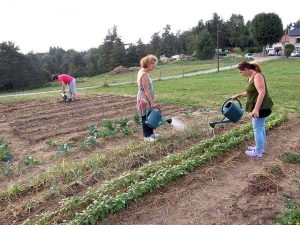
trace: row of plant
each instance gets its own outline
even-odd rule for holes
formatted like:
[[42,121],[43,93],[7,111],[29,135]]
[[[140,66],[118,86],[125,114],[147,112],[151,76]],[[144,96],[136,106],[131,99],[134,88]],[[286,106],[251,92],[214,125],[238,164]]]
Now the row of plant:
[[[252,124],[247,124],[238,129],[234,129],[227,133],[212,139],[208,139],[201,142],[197,145],[182,153],[172,154],[157,162],[146,164],[135,171],[127,172],[116,178],[104,184],[101,189],[94,190],[90,190],[84,195],[80,197],[71,197],[63,200],[59,209],[55,211],[46,213],[41,215],[36,215],[37,220],[27,220],[22,224],[37,224],[41,224],[41,221],[48,222],[53,221],[62,222],[66,224],[95,224],[100,218],[104,218],[109,213],[113,213],[123,208],[130,202],[147,193],[152,192],[160,188],[169,182],[193,170],[200,165],[209,161],[213,158],[235,147],[245,141],[253,137]],[[270,129],[287,118],[286,114],[277,115],[273,113],[269,118],[265,129]],[[66,218],[70,218],[69,222]]]
[[[88,124],[87,129],[90,134],[90,136],[85,140],[83,142],[80,146],[81,149],[84,149],[88,147],[95,146],[97,141],[96,142],[97,137],[105,138],[110,137],[116,137],[118,133],[123,133],[121,134],[128,135],[132,133],[132,132],[136,132],[139,130],[138,129],[135,125],[131,126],[127,123],[131,120],[128,118],[123,117],[113,122],[112,120],[108,119],[103,119],[102,122],[102,129],[97,129],[99,128],[95,125],[89,125]],[[69,143],[65,143],[62,145],[58,145],[58,151],[61,153],[66,154],[70,152],[71,146]],[[133,121],[137,123],[141,120],[138,114],[133,115]],[[50,146],[54,146],[55,145],[52,140],[47,140],[45,143]]]
[[[2,196],[12,200],[12,197],[16,197],[23,196],[32,191],[37,192],[49,187],[46,199],[54,195],[63,196],[63,184],[67,184],[68,188],[70,188],[77,183],[82,183],[89,182],[84,179],[94,179],[98,182],[105,179],[107,175],[111,176],[111,171],[114,170],[114,175],[118,170],[120,174],[123,170],[127,170],[136,164],[139,166],[143,163],[153,159],[153,157],[158,158],[162,158],[170,151],[172,151],[173,145],[178,146],[186,140],[196,138],[203,137],[205,132],[202,126],[194,124],[178,135],[172,144],[169,139],[163,135],[160,138],[159,145],[149,145],[146,143],[141,143],[135,144],[130,142],[121,149],[117,149],[102,155],[99,150],[98,152],[88,159],[84,159],[81,161],[71,162],[65,157],[61,163],[36,177],[32,177],[24,184],[12,184],[9,189],[1,192]],[[40,164],[38,160],[29,156],[24,159],[24,165],[35,165]],[[58,145],[59,151],[68,154],[70,148],[70,144],[66,143],[62,146]],[[96,136],[97,128],[96,126],[91,125],[86,128],[90,133]],[[53,146],[57,146],[53,142],[49,142],[48,145]],[[100,145],[97,142],[95,146]],[[58,190],[55,192],[52,190]]]

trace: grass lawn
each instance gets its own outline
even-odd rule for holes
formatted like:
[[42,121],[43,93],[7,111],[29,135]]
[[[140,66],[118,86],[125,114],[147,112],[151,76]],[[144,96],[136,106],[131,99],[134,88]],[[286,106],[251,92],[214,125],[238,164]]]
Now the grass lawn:
[[[164,80],[154,81],[154,86],[156,101],[180,104],[198,108],[219,108],[225,100],[233,95],[244,91],[246,83],[246,79],[238,74],[236,69],[207,74],[201,74],[195,76]],[[280,112],[288,112],[298,117],[300,109],[298,101],[298,97],[300,88],[300,78],[299,59],[279,59],[267,61],[260,64],[266,79],[269,92],[274,102],[274,110]],[[130,84],[118,85],[111,86],[83,89],[78,90],[78,96],[83,95],[97,93],[107,93],[117,95],[126,95],[135,97],[137,92],[137,87],[135,83]],[[52,97],[61,97],[57,92],[52,92],[48,93],[44,93],[14,97],[0,98],[1,103],[12,101],[16,101],[30,99],[36,99]],[[101,79],[96,77],[91,78],[84,78],[87,82],[78,82],[78,87],[93,86],[97,83],[101,83]],[[187,70],[184,64],[180,62],[177,66],[174,64],[164,65],[170,72],[173,68],[176,73],[180,70]],[[37,92],[47,91],[47,89],[43,88],[30,91]],[[157,71],[150,72],[151,78],[155,78]],[[57,88],[51,90],[59,91],[61,86],[57,83]],[[211,68],[215,67],[216,65],[211,64]],[[244,103],[245,99],[240,99]]]

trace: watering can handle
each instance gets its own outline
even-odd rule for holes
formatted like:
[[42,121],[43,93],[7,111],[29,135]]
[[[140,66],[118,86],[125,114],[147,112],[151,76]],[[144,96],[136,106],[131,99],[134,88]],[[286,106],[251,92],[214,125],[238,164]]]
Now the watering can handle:
[[161,111],[159,107],[158,106],[154,106],[156,107],[150,108],[147,112],[147,117],[148,117],[152,109],[153,110],[155,108],[159,109],[158,110],[158,114],[159,112],[161,115]]
[[[224,102],[221,108],[221,112],[223,112],[223,107],[229,102],[227,101],[231,101],[229,100],[233,101],[232,98],[229,98],[225,101]],[[241,109],[242,109],[242,105],[239,99],[234,99],[237,100]]]
[[159,113],[161,113],[161,111],[159,107],[157,106],[154,107],[149,110],[156,108],[157,108]]

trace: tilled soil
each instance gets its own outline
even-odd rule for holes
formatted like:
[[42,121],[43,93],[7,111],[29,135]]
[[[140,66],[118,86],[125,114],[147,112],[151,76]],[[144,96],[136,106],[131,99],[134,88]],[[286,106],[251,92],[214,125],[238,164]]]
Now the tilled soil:
[[[299,172],[297,166],[283,163],[282,156],[283,152],[294,151],[299,152],[300,142],[300,135],[299,121],[290,119],[288,121],[268,133],[268,147],[263,159],[253,159],[243,155],[246,146],[254,143],[245,143],[236,149],[174,182],[170,183],[157,193],[142,197],[137,203],[132,203],[125,209],[97,223],[100,224],[229,224],[275,224],[271,222],[283,209],[282,193],[299,200],[299,187],[292,182],[295,177],[299,177]],[[82,150],[78,147],[89,136],[87,126],[94,125],[101,129],[103,118],[115,121],[123,117],[132,119],[136,111],[134,98],[121,96],[101,95],[82,96],[76,103],[66,103],[58,99],[28,101],[4,104],[0,104],[0,136],[13,152],[13,157],[11,161],[12,170],[9,176],[0,175],[1,191],[6,191],[16,184],[20,184],[21,189],[30,183],[34,183],[34,178],[51,171],[58,166],[62,167],[66,162],[73,163],[89,160],[97,153],[111,155],[131,145],[139,146],[144,143],[141,133],[141,125],[132,123],[139,130],[126,136],[119,134],[113,138],[97,138],[97,146],[87,150]],[[38,214],[55,209],[62,198],[69,196],[82,194],[90,187],[101,186],[102,181],[111,179],[126,170],[132,170],[149,161],[158,160],[168,154],[186,150],[210,135],[207,123],[221,117],[220,112],[208,110],[201,111],[178,105],[159,103],[163,116],[178,118],[186,124],[191,125],[201,124],[201,134],[178,141],[183,136],[167,124],[160,127],[156,130],[170,142],[179,143],[163,150],[159,144],[154,152],[149,154],[147,160],[138,157],[125,168],[115,168],[105,171],[105,177],[94,178],[89,171],[85,174],[80,182],[71,183],[67,178],[59,178],[63,189],[59,195],[49,195],[49,189],[54,183],[49,183],[26,189],[21,190],[19,195],[8,197],[3,195],[0,199],[1,203],[0,212],[0,224],[20,224],[27,218],[31,218]],[[274,177],[267,173],[269,166],[275,164],[284,169],[282,176]],[[71,143],[70,154],[62,156],[57,150],[57,146],[66,143]],[[41,162],[37,165],[24,166],[24,156],[31,156]],[[222,133],[238,124],[217,125],[216,133]],[[264,182],[256,183],[254,178],[258,172],[265,175]],[[243,118],[239,124],[249,122],[247,118]],[[47,140],[55,143],[53,146],[46,144]],[[28,203],[33,203],[33,207],[28,210]],[[6,166],[3,161],[0,166]]]

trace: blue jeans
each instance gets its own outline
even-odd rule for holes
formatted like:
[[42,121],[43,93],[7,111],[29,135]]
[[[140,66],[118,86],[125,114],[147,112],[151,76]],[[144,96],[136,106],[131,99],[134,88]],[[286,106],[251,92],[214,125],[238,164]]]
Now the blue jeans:
[[146,115],[144,116],[142,116],[142,126],[143,136],[146,137],[150,137],[153,133],[153,128],[151,128],[145,124],[146,120]]
[[267,117],[259,118],[253,118],[252,116],[252,122],[254,134],[255,144],[256,142],[255,151],[256,153],[261,154],[265,147],[266,137],[265,124]]

